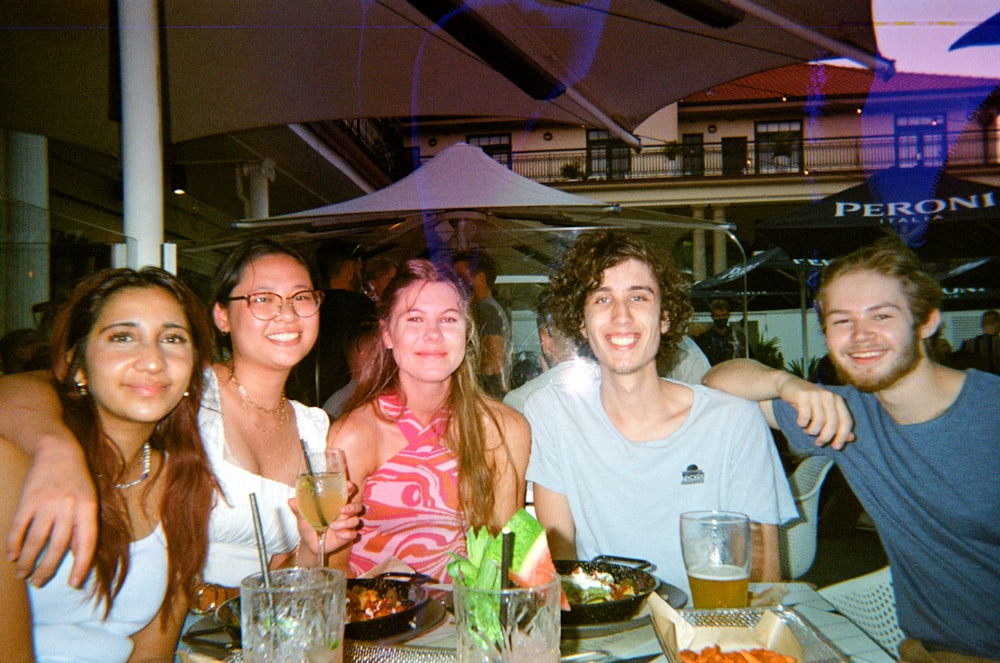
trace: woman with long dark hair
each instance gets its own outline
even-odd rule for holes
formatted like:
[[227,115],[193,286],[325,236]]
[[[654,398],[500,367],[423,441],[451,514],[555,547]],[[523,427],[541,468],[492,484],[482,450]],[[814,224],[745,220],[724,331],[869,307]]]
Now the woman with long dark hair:
[[[0,634],[8,660],[126,661],[129,657],[170,660],[208,548],[208,518],[216,483],[199,437],[197,413],[203,386],[201,372],[212,356],[209,325],[195,296],[173,276],[156,268],[139,271],[121,269],[101,271],[79,284],[56,321],[52,348],[54,385],[62,405],[64,423],[78,440],[97,493],[99,512],[96,550],[85,587],[76,590],[67,581],[73,560],[66,558],[58,568],[55,580],[37,588],[16,577],[12,564],[0,566]],[[28,464],[28,457],[13,444],[0,439],[0,529],[9,525]]]
[[[201,581],[196,588],[196,609],[206,612],[237,592],[241,578],[260,571],[249,494],[257,496],[263,532],[272,567],[298,562],[303,565],[318,563],[314,547],[298,555],[299,528],[295,513],[289,507],[303,447],[323,449],[330,421],[324,411],[286,398],[283,388],[292,368],[309,352],[319,333],[318,307],[323,294],[315,289],[309,268],[303,256],[288,246],[267,239],[246,241],[234,248],[218,268],[212,283],[211,313],[216,329],[217,360],[202,373],[205,387],[197,414],[203,445],[220,485],[210,520],[210,543]],[[19,382],[21,394],[9,397],[35,416],[15,427],[16,437],[9,435],[20,447],[29,448],[30,440],[40,438],[51,415],[44,393],[29,382]],[[55,481],[81,474],[77,466],[67,459],[66,431],[51,430],[52,437],[59,440],[57,450],[37,450],[31,472]],[[353,537],[358,506],[348,505],[345,517],[334,522],[328,540],[334,547]],[[66,523],[72,508],[52,516],[53,528],[48,550],[62,551],[70,537]],[[51,493],[22,497],[32,508],[22,507],[23,513],[38,514],[53,500]],[[83,510],[71,531],[76,547],[94,523]],[[17,563],[20,571],[25,565],[21,558],[33,560],[41,546],[30,541],[36,530],[34,522]],[[44,582],[51,561],[47,551],[30,575]],[[59,477],[39,466],[45,456],[60,459]],[[17,534],[27,528],[23,520],[12,528]],[[70,490],[76,497],[86,492],[76,486]],[[8,430],[8,422],[0,421],[0,431]],[[80,580],[75,567],[70,581]],[[43,526],[39,537],[49,536]]]

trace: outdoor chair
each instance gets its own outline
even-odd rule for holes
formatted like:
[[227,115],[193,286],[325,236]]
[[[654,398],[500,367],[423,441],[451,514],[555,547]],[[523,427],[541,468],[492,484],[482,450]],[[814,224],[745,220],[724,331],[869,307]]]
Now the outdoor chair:
[[797,579],[809,571],[815,559],[817,543],[818,523],[818,511],[821,486],[834,461],[822,456],[809,456],[802,460],[788,480],[800,514],[800,518],[779,527],[779,550],[782,578],[789,580]]
[[898,647],[905,637],[898,624],[895,599],[892,583],[890,567],[886,566],[877,571],[841,582],[818,590],[819,594],[836,608],[836,610],[853,622],[892,656],[898,659]]

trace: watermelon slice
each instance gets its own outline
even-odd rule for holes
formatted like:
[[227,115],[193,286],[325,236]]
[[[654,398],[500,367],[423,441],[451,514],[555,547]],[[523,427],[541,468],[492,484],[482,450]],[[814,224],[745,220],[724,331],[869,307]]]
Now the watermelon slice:
[[[544,527],[525,509],[520,509],[504,526],[514,534],[514,543],[512,561],[509,574],[510,580],[522,587],[536,586],[547,581],[556,571],[549,548]],[[486,553],[487,557],[494,560],[499,564],[502,558],[502,536],[494,539]],[[563,610],[570,610],[568,600],[563,592],[561,599]]]
[[[514,534],[509,579],[522,588],[546,583],[556,571],[549,548],[544,527],[525,510],[521,508],[503,528]],[[455,582],[471,588],[488,589],[500,589],[502,584],[503,534],[493,537],[484,526],[478,532],[470,527],[466,539],[467,559],[449,552],[453,559],[448,566],[448,572]],[[485,596],[473,596],[469,611],[480,632],[489,640],[499,645],[503,638],[496,598]],[[562,610],[570,610],[569,602],[560,584]]]

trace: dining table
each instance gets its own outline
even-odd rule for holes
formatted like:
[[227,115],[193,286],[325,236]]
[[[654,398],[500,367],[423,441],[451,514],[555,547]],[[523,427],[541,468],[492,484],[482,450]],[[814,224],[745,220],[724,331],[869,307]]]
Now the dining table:
[[[751,583],[750,588],[752,595],[777,597],[775,604],[792,611],[824,640],[842,653],[844,658],[854,663],[893,663],[896,659],[882,648],[854,623],[842,615],[807,583],[790,582],[775,584]],[[625,630],[599,629],[575,633],[562,641],[562,663],[667,663],[651,621],[644,619],[639,618]],[[453,663],[455,659],[455,625],[451,614],[445,614],[432,627],[423,629],[412,638],[385,642],[346,641],[344,663]],[[238,662],[242,659],[238,651],[227,651],[225,643],[219,648],[195,646],[177,656],[182,663],[206,663],[215,661]],[[207,617],[191,629],[206,634],[204,641],[209,643],[213,617]]]

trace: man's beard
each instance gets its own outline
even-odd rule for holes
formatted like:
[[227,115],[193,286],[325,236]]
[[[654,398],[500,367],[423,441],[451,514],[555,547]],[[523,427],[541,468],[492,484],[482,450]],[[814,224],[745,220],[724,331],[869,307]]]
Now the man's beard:
[[914,370],[920,361],[920,356],[915,333],[904,346],[900,348],[899,356],[891,365],[882,368],[880,373],[866,373],[858,375],[852,372],[850,364],[842,364],[840,356],[831,354],[830,358],[834,364],[837,374],[841,381],[854,387],[862,392],[873,393],[887,389]]

